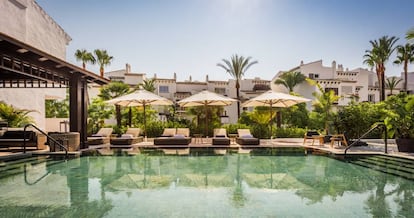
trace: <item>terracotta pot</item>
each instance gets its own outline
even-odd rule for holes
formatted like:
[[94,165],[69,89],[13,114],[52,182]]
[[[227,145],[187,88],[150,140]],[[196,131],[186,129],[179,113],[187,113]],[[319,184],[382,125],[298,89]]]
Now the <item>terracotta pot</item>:
[[398,149],[399,152],[405,152],[414,153],[414,139],[410,138],[407,139],[405,138],[401,139],[396,139],[396,142]]

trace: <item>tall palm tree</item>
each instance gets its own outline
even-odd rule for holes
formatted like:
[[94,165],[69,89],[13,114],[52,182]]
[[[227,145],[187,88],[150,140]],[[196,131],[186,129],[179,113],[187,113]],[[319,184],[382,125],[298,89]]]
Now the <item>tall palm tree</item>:
[[100,67],[100,76],[103,77],[104,71],[104,67],[110,65],[113,59],[113,56],[109,56],[106,50],[95,49],[94,52],[96,56],[96,60],[98,63]]
[[141,88],[145,90],[150,92],[154,92],[156,90],[155,83],[155,78],[151,78],[153,79],[147,79],[143,80],[143,83],[138,84],[138,88]]
[[386,86],[389,90],[390,88],[390,95],[394,94],[393,93],[393,91],[402,80],[403,79],[397,79],[397,77],[389,77],[391,78],[387,78],[386,81]]
[[370,41],[372,48],[371,50],[366,50],[364,57],[364,63],[371,67],[375,67],[378,79],[380,92],[380,101],[386,100],[385,99],[385,65],[389,59],[390,56],[395,49],[394,45],[398,39],[394,36],[390,37],[384,36],[376,40]]
[[289,72],[284,72],[279,78],[275,80],[274,84],[281,85],[285,86],[289,91],[289,92],[293,92],[294,87],[299,84],[305,81],[306,80],[306,76],[305,76],[299,72],[287,71]]
[[[108,100],[127,94],[129,91],[129,85],[122,82],[112,82],[102,87],[98,96],[99,97],[104,100]],[[121,125],[121,108],[119,105],[115,105],[117,126],[120,127]]]
[[96,64],[96,60],[94,56],[89,52],[85,49],[77,49],[75,53],[75,57],[77,61],[82,61],[82,65],[83,69],[86,69],[86,63]]
[[329,126],[329,122],[332,120],[333,116],[333,111],[332,113],[333,106],[340,98],[340,96],[336,95],[334,91],[332,90],[326,91],[320,84],[313,80],[309,79],[307,79],[307,80],[310,84],[316,86],[320,92],[316,92],[312,93],[315,98],[315,101],[313,102],[314,110],[322,115],[323,118],[325,122],[324,124],[325,128],[325,133],[328,134]]
[[223,63],[218,63],[217,66],[221,67],[235,79],[236,83],[235,87],[236,89],[237,100],[237,105],[238,119],[240,116],[240,95],[239,91],[240,87],[240,81],[244,75],[247,70],[253,65],[258,63],[258,61],[251,61],[251,57],[246,58],[242,56],[239,56],[236,54],[232,56],[230,61],[225,59],[222,59]]
[[413,40],[414,38],[414,27],[412,28],[411,29],[407,31],[406,35],[406,39],[409,40]]
[[394,62],[394,64],[398,64],[399,65],[403,64],[404,72],[404,86],[403,88],[405,92],[407,92],[408,66],[409,63],[414,63],[414,45],[409,43],[406,43],[404,46],[402,45],[397,46],[397,58]]

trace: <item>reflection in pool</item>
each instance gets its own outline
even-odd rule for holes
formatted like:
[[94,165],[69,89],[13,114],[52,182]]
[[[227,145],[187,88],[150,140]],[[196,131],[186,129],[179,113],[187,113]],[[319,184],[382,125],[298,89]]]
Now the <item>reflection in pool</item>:
[[0,217],[187,217],[367,217],[392,217],[396,216],[409,217],[413,215],[414,191],[414,182],[329,158],[318,156],[253,156],[243,155],[186,157],[176,156],[155,156],[140,155],[131,157],[86,157],[58,163],[46,162],[35,165],[25,164],[26,173],[6,177],[2,176],[0,180]]

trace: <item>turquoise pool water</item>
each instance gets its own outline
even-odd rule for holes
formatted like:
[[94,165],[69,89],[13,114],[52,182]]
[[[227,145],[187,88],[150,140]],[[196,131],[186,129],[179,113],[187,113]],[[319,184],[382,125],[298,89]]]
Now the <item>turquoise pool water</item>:
[[34,165],[27,163],[25,173],[0,178],[0,217],[397,217],[412,217],[414,210],[412,206],[414,202],[414,182],[322,156],[255,156],[241,155],[192,157],[188,156],[155,156],[140,155],[131,157],[126,156],[110,157],[84,157],[66,162],[46,162]]

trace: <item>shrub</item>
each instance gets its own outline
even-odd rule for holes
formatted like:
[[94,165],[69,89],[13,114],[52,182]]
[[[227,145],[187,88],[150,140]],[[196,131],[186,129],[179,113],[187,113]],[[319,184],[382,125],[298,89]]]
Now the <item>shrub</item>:
[[276,131],[276,136],[279,138],[302,138],[306,132],[307,130],[303,128],[291,127],[287,128],[277,128]]
[[[147,137],[152,138],[157,137],[161,135],[162,135],[163,131],[165,127],[164,123],[159,121],[153,121],[151,122],[147,122],[146,128],[147,136]],[[142,130],[143,129],[144,127],[142,126]]]
[[237,130],[240,129],[250,129],[250,127],[248,125],[244,124],[240,124],[236,123],[238,124],[226,124],[221,127],[224,128],[225,128],[228,134],[237,134]]

